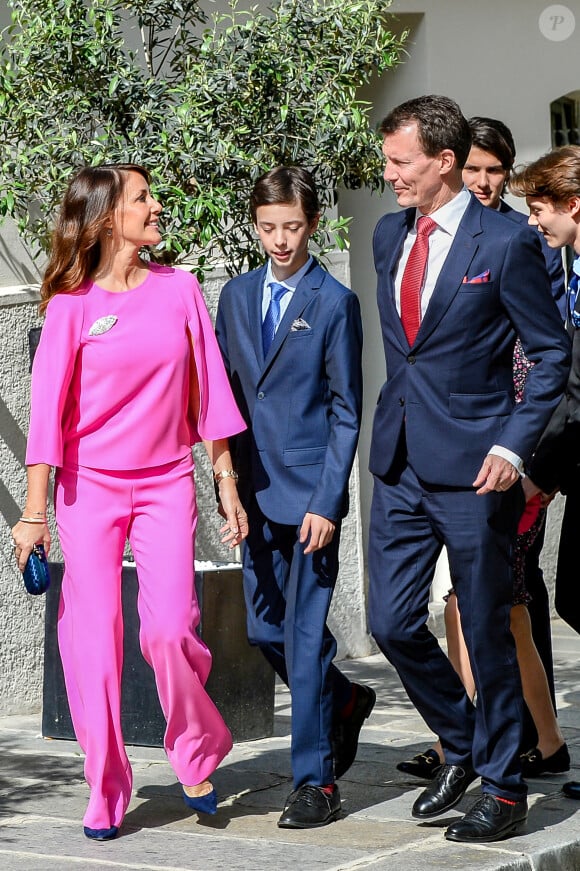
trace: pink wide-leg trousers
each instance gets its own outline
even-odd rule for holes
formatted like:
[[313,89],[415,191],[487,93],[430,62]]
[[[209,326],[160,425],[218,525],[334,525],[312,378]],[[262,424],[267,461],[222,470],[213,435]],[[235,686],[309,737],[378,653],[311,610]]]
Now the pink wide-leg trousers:
[[131,797],[132,773],[124,745],[120,720],[120,695],[123,654],[123,626],[121,606],[121,570],[124,545],[128,536],[136,563],[139,584],[138,603],[141,651],[154,671],[161,706],[167,722],[163,745],[179,781],[190,786],[208,778],[232,747],[231,734],[204,688],[211,666],[211,654],[194,630],[200,619],[194,587],[194,536],[197,519],[191,457],[173,463],[145,470],[113,472],[83,468],[57,469],[55,493],[56,518],[65,565],[58,619],[58,639],[72,719],[77,739],[85,754],[85,776],[90,789],[90,799],[83,823],[94,829],[120,826]]

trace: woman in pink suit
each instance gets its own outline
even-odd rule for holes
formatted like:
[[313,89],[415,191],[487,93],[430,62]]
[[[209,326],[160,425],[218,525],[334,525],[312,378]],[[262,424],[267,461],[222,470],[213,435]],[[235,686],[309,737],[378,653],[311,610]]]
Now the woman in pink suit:
[[157,265],[142,257],[141,248],[161,242],[158,221],[162,206],[150,194],[148,172],[135,164],[84,168],[72,180],[64,198],[41,291],[46,318],[33,366],[30,428],[27,452],[28,494],[22,518],[13,529],[16,557],[21,571],[35,543],[51,546],[46,511],[50,467],[55,467],[55,513],[65,564],[58,624],[59,645],[75,734],[85,754],[85,774],[91,794],[84,820],[84,835],[97,841],[116,837],[131,797],[132,777],[120,725],[120,691],[123,643],[121,571],[125,538],[129,538],[138,571],[141,650],[154,671],[160,701],[167,723],[164,744],[170,762],[182,785],[185,803],[199,812],[215,813],[217,800],[209,777],[232,747],[231,735],[204,687],[211,665],[211,655],[195,631],[200,617],[194,589],[194,536],[197,518],[191,445],[202,439],[212,462],[226,524],[221,529],[222,541],[233,548],[247,535],[247,519],[237,494],[227,437],[246,428],[234,401],[198,282],[190,273]]

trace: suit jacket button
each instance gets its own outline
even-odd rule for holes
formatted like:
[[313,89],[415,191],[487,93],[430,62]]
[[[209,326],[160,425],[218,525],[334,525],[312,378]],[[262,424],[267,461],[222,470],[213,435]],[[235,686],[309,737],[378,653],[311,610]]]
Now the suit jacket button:
[[258,400],[260,400],[264,399],[265,395],[264,392],[260,391],[257,395]]
[[416,357],[413,355],[409,355],[407,358],[408,363],[411,365],[415,364],[416,360]]
[[405,400],[402,396],[401,398],[400,396],[399,401],[400,406],[404,406],[405,404]]

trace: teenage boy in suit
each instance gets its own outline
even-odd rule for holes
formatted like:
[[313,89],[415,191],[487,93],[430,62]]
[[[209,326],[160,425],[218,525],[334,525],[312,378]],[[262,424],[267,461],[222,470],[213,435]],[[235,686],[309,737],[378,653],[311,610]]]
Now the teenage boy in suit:
[[232,444],[233,457],[251,529],[243,555],[243,573],[250,642],[259,646],[282,680],[290,687],[292,703],[291,755],[294,785],[278,823],[279,827],[304,828],[322,826],[338,818],[341,800],[335,782],[354,761],[360,729],[375,703],[375,693],[370,688],[352,684],[332,663],[337,646],[326,622],[337,573],[341,521],[348,511],[348,483],[359,435],[362,389],[361,363],[362,331],[358,298],[318,264],[308,251],[309,238],[317,228],[320,209],[312,174],[299,167],[279,167],[263,175],[255,184],[250,201],[251,218],[268,259],[261,268],[234,278],[224,286],[219,303],[215,330],[236,399],[249,429]]
[[[383,216],[374,233],[374,252],[378,281],[378,300],[388,377],[379,395],[369,457],[374,486],[369,542],[371,629],[382,651],[397,669],[411,699],[432,730],[440,736],[446,762],[412,807],[418,820],[434,819],[456,805],[476,777],[482,777],[482,798],[445,832],[448,840],[478,843],[500,839],[517,831],[527,818],[526,786],[522,779],[519,760],[523,702],[510,621],[514,585],[510,561],[523,502],[520,475],[564,389],[569,362],[569,342],[552,296],[539,241],[526,229],[485,207],[463,186],[462,169],[471,147],[470,127],[453,99],[434,95],[413,99],[393,109],[381,124],[386,181],[391,184],[403,211]],[[477,691],[477,708],[472,705],[455,670],[427,626],[429,595],[435,564],[445,544]],[[533,363],[522,402],[515,404],[512,365],[516,333]]]
[[[555,605],[558,615],[580,633],[580,608],[578,600],[578,579],[577,539],[580,517],[580,476],[579,459],[580,415],[580,297],[577,290],[580,282],[580,147],[572,145],[557,148],[525,167],[513,176],[510,185],[512,192],[525,198],[530,211],[529,223],[541,232],[547,244],[554,250],[570,246],[575,254],[570,272],[567,299],[567,328],[572,340],[572,363],[564,396],[544,432],[527,470],[523,488],[528,500],[541,491],[546,495],[546,501],[559,489],[567,495],[561,530],[555,586]],[[580,800],[580,782],[572,781],[563,785],[563,792],[569,797]]]

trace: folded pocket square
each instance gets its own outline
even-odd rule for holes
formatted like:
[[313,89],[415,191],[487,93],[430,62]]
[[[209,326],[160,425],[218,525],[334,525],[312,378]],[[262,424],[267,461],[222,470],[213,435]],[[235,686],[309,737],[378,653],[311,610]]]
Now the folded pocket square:
[[290,331],[301,331],[310,329],[310,324],[301,318],[299,318],[294,320],[291,326]]
[[481,283],[490,282],[490,270],[488,269],[483,272],[469,279],[468,276],[465,276],[462,283],[476,284]]

